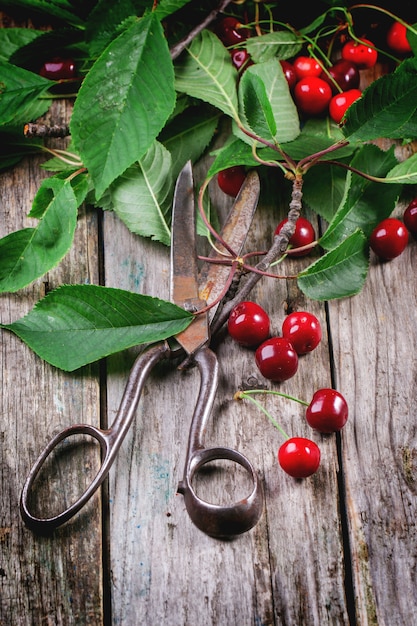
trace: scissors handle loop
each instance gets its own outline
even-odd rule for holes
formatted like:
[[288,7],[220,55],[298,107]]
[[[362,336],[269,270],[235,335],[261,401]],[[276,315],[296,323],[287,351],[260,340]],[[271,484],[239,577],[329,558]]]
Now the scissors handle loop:
[[[109,429],[102,429],[86,424],[77,424],[63,430],[53,437],[39,456],[28,475],[22,490],[20,501],[20,507],[21,515],[26,525],[33,530],[42,531],[51,530],[60,526],[69,520],[82,508],[98,489],[107,476],[134,417],[139,400],[145,383],[150,372],[157,362],[170,357],[172,353],[168,344],[164,342],[153,345],[137,357],[130,374],[115,420]],[[101,465],[98,472],[88,487],[78,499],[59,514],[49,517],[39,517],[31,512],[31,500],[35,481],[49,456],[64,439],[80,434],[90,436],[99,442],[101,449]]]
[[[218,372],[217,356],[208,348],[204,347],[195,354],[195,360],[200,372],[200,389],[191,425],[183,479],[178,486],[178,492],[184,496],[184,500],[188,514],[196,526],[208,535],[218,538],[224,538],[243,533],[255,526],[261,516],[263,509],[263,494],[261,482],[254,468],[248,459],[241,452],[225,447],[215,447],[205,448],[203,442],[208,420],[211,413],[217,388]],[[229,506],[223,506],[210,503],[200,498],[196,493],[193,487],[193,479],[203,465],[216,460],[229,460],[242,466],[250,476],[253,489],[247,497]]]

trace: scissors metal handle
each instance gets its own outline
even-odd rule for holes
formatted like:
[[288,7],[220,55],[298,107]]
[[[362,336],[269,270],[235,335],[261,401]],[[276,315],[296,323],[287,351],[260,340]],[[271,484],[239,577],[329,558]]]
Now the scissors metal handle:
[[[203,347],[195,355],[194,359],[199,369],[200,375],[200,389],[191,425],[183,479],[178,486],[178,492],[183,495],[188,514],[196,526],[208,535],[219,538],[224,538],[243,533],[252,528],[260,519],[263,508],[263,494],[261,482],[252,465],[246,457],[238,451],[225,447],[216,447],[204,448],[203,439],[212,408],[217,389],[218,371],[218,364],[216,355],[207,347]],[[229,506],[222,506],[210,503],[198,497],[192,485],[193,479],[202,466],[214,460],[230,460],[242,466],[250,476],[252,484],[252,490],[247,497]]]
[[[33,530],[43,531],[56,528],[68,521],[86,504],[106,478],[135,415],[136,409],[146,380],[150,372],[157,362],[172,356],[172,351],[167,343],[157,343],[138,356],[133,366],[115,419],[110,428],[106,430],[86,424],[77,424],[63,430],[53,437],[40,455],[30,471],[22,490],[20,501],[20,507],[21,515],[26,525]],[[98,441],[101,448],[102,462],[98,472],[89,486],[79,498],[67,508],[58,514],[50,517],[39,517],[30,512],[30,503],[35,481],[47,459],[60,442],[67,438],[78,434],[89,435]]]

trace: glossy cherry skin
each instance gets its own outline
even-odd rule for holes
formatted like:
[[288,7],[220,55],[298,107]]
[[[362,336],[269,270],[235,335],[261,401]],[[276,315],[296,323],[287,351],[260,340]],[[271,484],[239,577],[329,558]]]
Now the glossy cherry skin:
[[298,355],[302,355],[312,351],[319,345],[322,337],[322,332],[320,323],[316,316],[306,311],[298,311],[289,314],[284,320],[282,326],[282,335],[291,343]]
[[417,237],[417,197],[410,202],[410,203],[405,210],[403,216],[403,220],[406,227],[411,234],[415,237]]
[[[314,228],[311,223],[307,218],[301,216],[296,220],[295,230],[289,241],[291,248],[286,251],[293,257],[301,257],[310,253],[310,249],[298,251],[295,250],[300,247],[308,245],[312,243],[316,240],[316,236]],[[275,235],[279,234],[282,228],[287,223],[288,219],[287,217],[278,224],[275,230]]]
[[[351,89],[358,89],[360,82],[360,75],[359,70],[355,64],[346,60],[342,59],[336,62],[333,66],[328,69],[330,75],[342,91],[347,91]],[[334,84],[324,72],[321,76],[331,87],[334,93],[338,93],[338,90]]]
[[244,166],[234,166],[221,171],[217,174],[217,181],[220,188],[223,192],[232,197],[236,197],[246,177],[246,172]]
[[396,218],[387,218],[379,223],[372,232],[370,238],[370,247],[381,260],[388,261],[398,257],[406,248],[408,241],[408,231],[404,224]]
[[236,17],[229,16],[222,19],[217,26],[215,32],[225,46],[231,46],[244,42],[248,37],[248,30],[242,26],[241,22]]
[[348,405],[342,394],[335,390],[330,388],[323,388],[315,392],[311,401],[306,410],[306,419],[309,425],[314,429],[322,433],[331,433],[339,431],[344,427],[348,419]]
[[238,343],[243,346],[250,347],[257,347],[269,337],[270,329],[270,318],[264,309],[256,303],[251,301],[243,301],[235,306],[230,313],[227,326],[229,335]]
[[358,89],[352,89],[341,93],[334,95],[330,101],[329,106],[329,115],[335,122],[339,124],[342,120],[348,108],[357,100],[362,96],[362,92]]
[[293,66],[298,80],[299,80],[308,76],[312,76],[319,77],[322,72],[322,66],[313,57],[303,56],[296,57],[293,62]]
[[49,61],[45,62],[38,73],[45,78],[52,80],[61,80],[74,78],[76,73],[76,69],[74,61],[71,59],[65,59],[60,57],[56,57]]
[[290,90],[292,90],[295,86],[298,80],[294,67],[291,63],[285,60],[280,60],[280,63],[285,76],[289,86]]
[[306,438],[300,437],[292,437],[285,441],[278,450],[278,461],[281,467],[286,473],[295,478],[305,478],[315,473],[319,467],[321,454],[319,448],[316,443]]
[[412,50],[407,38],[407,29],[405,25],[399,22],[395,21],[391,26],[387,33],[387,44],[391,50],[399,54],[404,55],[410,53]]
[[378,57],[378,53],[373,46],[372,42],[366,39],[361,39],[360,43],[356,41],[348,41],[343,47],[341,53],[343,59],[355,63],[359,69],[366,69],[375,66]]
[[275,382],[282,382],[294,376],[298,368],[298,356],[292,344],[285,337],[271,337],[262,343],[257,349],[255,353],[255,361],[259,370],[264,377]]
[[251,58],[247,51],[243,49],[235,49],[230,51],[231,56],[233,65],[235,66],[237,70],[248,67],[249,65],[253,65]]
[[321,114],[327,110],[332,96],[332,91],[328,83],[319,77],[309,76],[298,81],[294,88],[294,98],[297,108],[304,114],[313,116]]

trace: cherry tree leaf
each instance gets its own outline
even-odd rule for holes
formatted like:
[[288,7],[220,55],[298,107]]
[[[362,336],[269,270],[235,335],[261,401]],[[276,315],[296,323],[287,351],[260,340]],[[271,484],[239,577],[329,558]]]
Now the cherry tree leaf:
[[353,103],[346,113],[345,122],[342,128],[343,134],[351,141],[367,141],[379,138],[388,138],[417,137],[417,112],[416,108],[417,94],[417,58],[406,59],[394,72],[385,75],[373,82],[363,93],[362,97]]
[[[337,246],[344,238],[352,233],[358,228],[368,237],[376,225],[391,214],[395,206],[400,190],[400,185],[387,185],[365,179],[357,174],[347,176],[347,192],[344,197],[341,205],[337,211],[320,241],[320,245],[327,249]],[[362,147],[351,161],[351,166],[358,170],[381,178],[393,167],[396,162],[393,148],[387,151],[383,151],[376,146],[370,144]]]
[[17,27],[13,28],[0,28],[0,61],[9,61],[12,54],[20,48],[26,45],[41,35],[43,31],[27,28],[22,28]]
[[276,124],[271,104],[268,98],[265,85],[260,76],[255,73],[246,71],[243,75],[239,85],[239,96],[244,113],[245,118],[249,127],[257,136],[272,141],[277,131]]
[[65,371],[72,371],[97,360],[133,346],[166,339],[179,333],[189,325],[193,318],[192,314],[169,302],[148,296],[118,289],[93,285],[65,285],[53,291],[37,303],[33,309],[24,317],[10,324],[1,325],[1,327],[14,333],[27,344],[36,354],[49,363]]
[[144,156],[136,163],[131,166],[115,181],[111,185],[103,197],[103,208],[113,210],[132,232],[161,242],[168,246],[170,245],[170,209],[172,201],[173,183],[171,168],[171,157],[169,151],[160,143],[155,141]]
[[236,86],[238,76],[237,71],[234,67],[229,53],[215,34],[207,30],[203,30],[201,34],[195,38],[185,53],[180,57],[175,65],[175,84],[177,91],[199,99],[209,103],[234,119],[238,119],[238,103]]
[[69,250],[72,244],[77,223],[77,210],[83,199],[85,194],[75,194],[70,181],[56,178],[47,178],[42,183],[34,200],[33,210],[29,213],[29,217],[40,217],[39,222],[37,226],[16,231],[0,239],[0,292],[14,292],[25,287],[57,265]]
[[0,125],[11,124],[19,115],[23,111],[27,112],[28,108],[53,84],[53,82],[31,72],[7,62],[0,61]]
[[74,8],[69,0],[2,0],[2,8],[9,6],[15,10],[20,6],[23,10],[42,14],[49,20],[53,17],[77,26],[82,26],[83,22],[81,18],[74,13]]
[[174,77],[172,63],[162,27],[155,15],[151,14],[137,21],[107,47],[86,76],[75,103],[70,125],[73,142],[92,178],[98,201],[107,187],[131,165],[142,158],[161,130],[174,108],[175,102]]
[[275,57],[283,60],[294,57],[301,49],[303,45],[303,39],[291,32],[282,30],[269,33],[259,36],[250,37],[246,42],[246,49],[249,54],[255,63],[261,63]]
[[358,229],[339,245],[321,257],[298,276],[298,286],[307,297],[316,300],[323,301],[353,296],[361,291],[367,276],[369,264],[369,251],[367,237]]
[[385,179],[387,183],[412,184],[417,184],[417,154],[413,154],[413,155],[404,161],[393,167],[393,169],[388,172]]
[[[280,144],[294,140],[300,133],[300,127],[297,109],[290,93],[287,81],[277,58],[266,62],[250,66],[246,70],[241,80],[239,87],[240,102],[244,105],[240,112],[240,117],[244,127],[250,127],[251,120],[247,119],[247,112],[252,116],[256,115],[255,102],[248,107],[248,101],[244,102],[245,86],[250,84],[251,77],[255,75],[259,81],[263,83],[269,106],[266,105],[264,97],[262,102],[263,117],[267,120],[273,117],[276,128],[273,139]],[[234,134],[243,140],[252,144],[253,140],[243,133],[234,121]],[[260,91],[258,86],[258,96],[260,96]],[[266,120],[267,126],[271,124]]]

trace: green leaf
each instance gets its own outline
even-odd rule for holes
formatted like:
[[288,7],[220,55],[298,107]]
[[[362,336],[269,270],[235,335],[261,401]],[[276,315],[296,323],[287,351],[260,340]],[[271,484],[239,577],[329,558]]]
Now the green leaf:
[[218,124],[219,116],[219,112],[213,108],[200,105],[188,108],[182,113],[173,119],[162,131],[158,139],[171,153],[172,161],[171,170],[172,178],[175,180],[185,163],[190,160],[194,163],[198,160],[211,141]]
[[234,119],[238,119],[238,103],[236,86],[238,76],[237,71],[234,67],[229,53],[215,34],[207,30],[203,30],[201,34],[195,38],[185,53],[181,55],[175,65],[175,84],[177,91],[184,93],[209,103]]
[[173,184],[170,152],[160,143],[155,141],[141,160],[127,169],[110,187],[103,198],[104,202],[103,208],[113,210],[132,232],[159,241],[168,246],[170,245],[170,209],[172,201]]
[[155,12],[159,19],[162,19],[174,13],[183,7],[187,4],[191,2],[191,0],[160,0],[156,7]]
[[8,62],[12,54],[22,47],[28,44],[41,35],[43,31],[27,28],[0,28],[0,61]]
[[413,184],[417,184],[417,154],[413,154],[412,156],[397,165],[391,170],[387,173],[386,178],[386,183]]
[[298,276],[298,285],[301,290],[308,298],[321,301],[349,297],[360,292],[366,280],[369,264],[369,254],[367,240],[364,234],[358,229],[348,237],[338,246],[321,257]]
[[[343,135],[338,126],[327,119],[309,119],[304,124],[299,135],[293,140],[282,144],[281,146],[284,151],[297,161],[311,155],[322,151],[344,140]],[[335,159],[340,160],[352,154],[356,148],[355,142],[348,145],[322,156],[320,160]]]
[[411,58],[402,63],[395,72],[383,76],[372,83],[363,93],[362,97],[353,103],[347,112],[345,123],[342,128],[343,134],[351,141],[367,141],[379,138],[388,138],[417,137],[417,114],[416,110],[417,92],[417,59]]
[[6,62],[0,62],[0,125],[11,124],[22,111],[27,110],[30,105],[54,83],[36,74]]
[[[327,249],[337,246],[344,238],[352,233],[356,228],[360,228],[367,238],[372,231],[377,224],[392,213],[400,191],[400,186],[394,185],[387,186],[381,183],[370,181],[357,174],[353,174],[347,178],[348,190],[343,202],[320,241],[320,245]],[[382,178],[393,166],[396,161],[393,147],[388,151],[382,151],[377,146],[369,144],[362,147],[351,161],[351,166],[360,171]]]
[[255,63],[262,63],[276,57],[283,60],[294,57],[301,49],[304,42],[302,38],[289,31],[276,31],[259,36],[249,38],[246,42],[246,49]]
[[193,315],[169,302],[148,296],[118,289],[92,285],[67,285],[54,290],[36,304],[34,308],[23,318],[1,327],[13,332],[29,346],[36,354],[49,363],[65,371],[72,371],[97,360],[133,346],[162,340],[177,334],[186,328],[193,319]]
[[243,106],[244,114],[249,127],[257,136],[270,141],[275,137],[277,130],[273,112],[266,91],[265,85],[261,78],[255,73],[246,71],[243,75],[239,85],[239,97]]
[[171,59],[160,21],[151,13],[137,22],[109,45],[87,75],[76,99],[70,125],[74,144],[91,175],[96,191],[97,200],[102,196],[107,187],[131,165],[143,157],[164,125],[175,105],[174,77]]
[[[265,88],[266,96],[269,101],[271,110],[276,126],[276,132],[273,139],[280,144],[294,140],[299,135],[300,131],[299,119],[297,109],[289,90],[288,83],[282,70],[280,63],[276,58],[269,61],[251,66],[247,68],[242,78],[243,87],[239,86],[239,94],[241,102],[244,86],[249,83],[250,77],[254,75],[263,82]],[[254,140],[247,137],[240,129],[235,128],[233,132],[240,138],[247,142],[252,144]],[[243,125],[246,127],[251,126],[245,115],[245,110],[240,115]],[[255,110],[251,110],[251,115],[255,114]],[[269,120],[271,114],[269,111],[267,114]]]
[[0,292],[15,292],[29,284],[57,265],[71,247],[76,226],[78,202],[70,181],[50,178],[43,181],[35,197],[32,210],[29,216],[41,218],[37,227],[33,228],[27,228],[11,233],[0,240]]
[[313,167],[305,174],[303,185],[303,200],[313,211],[329,222],[331,221],[342,201],[344,194],[347,174],[345,170],[338,166],[321,164],[321,165]]
[[49,20],[54,17],[74,25],[81,26],[83,22],[80,17],[74,14],[73,9],[70,2],[66,0],[2,0],[2,8],[9,6],[15,10],[18,7],[30,12],[34,11],[43,15]]

